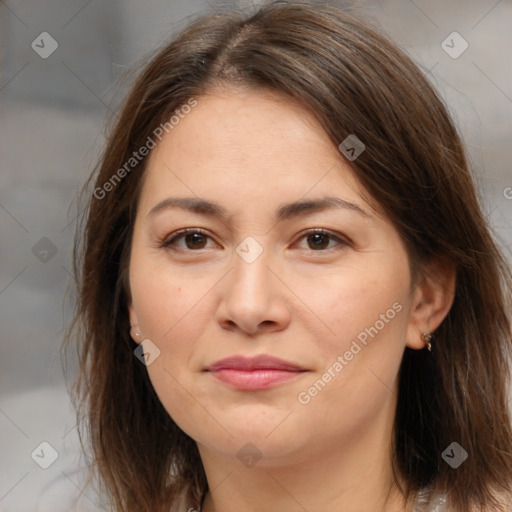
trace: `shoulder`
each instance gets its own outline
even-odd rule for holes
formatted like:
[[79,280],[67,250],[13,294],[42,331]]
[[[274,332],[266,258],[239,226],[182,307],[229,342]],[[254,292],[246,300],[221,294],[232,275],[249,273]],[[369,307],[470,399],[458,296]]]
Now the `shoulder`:
[[447,507],[447,499],[445,495],[433,493],[432,489],[428,488],[422,490],[417,494],[413,510],[413,512],[448,512]]
[[[451,512],[449,506],[447,494],[441,493],[434,493],[431,488],[425,488],[417,494],[413,512]],[[498,504],[500,508],[495,508],[494,506],[488,505],[482,512],[512,512],[512,494],[508,494],[504,492],[491,492],[491,494]]]
[[[448,503],[447,495],[427,495],[421,492],[416,503],[416,507],[412,512],[451,512]],[[498,509],[493,506],[489,505],[481,512],[508,512],[512,511],[512,495],[508,495],[505,493],[494,493],[493,496],[499,505]]]

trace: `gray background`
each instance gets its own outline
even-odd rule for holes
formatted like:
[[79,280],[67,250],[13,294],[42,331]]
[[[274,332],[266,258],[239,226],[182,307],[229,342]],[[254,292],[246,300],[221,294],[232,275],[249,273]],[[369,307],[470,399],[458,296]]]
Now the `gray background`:
[[[78,493],[81,486],[80,467],[73,416],[68,403],[58,352],[71,307],[65,292],[70,283],[71,251],[76,215],[75,196],[100,154],[106,124],[115,112],[128,82],[119,82],[120,74],[143,62],[146,55],[186,24],[188,17],[219,4],[195,1],[75,0],[70,1],[0,0],[0,161],[1,165],[0,210],[0,320],[1,324],[0,397],[0,511],[67,510],[66,497]],[[512,235],[512,128],[512,81],[510,62],[512,43],[512,6],[509,0],[436,1],[377,0],[344,3],[375,19],[401,47],[405,49],[424,70],[445,99],[468,146],[484,208],[509,258]],[[47,470],[40,468],[29,455],[43,441],[50,442],[60,456]],[[446,53],[441,44],[455,30],[468,42],[468,49],[456,59]],[[44,60],[31,46],[33,41],[40,44],[42,32],[47,32],[59,43],[56,51]],[[461,49],[461,41],[447,39],[455,52]],[[87,505],[95,509],[92,496]]]

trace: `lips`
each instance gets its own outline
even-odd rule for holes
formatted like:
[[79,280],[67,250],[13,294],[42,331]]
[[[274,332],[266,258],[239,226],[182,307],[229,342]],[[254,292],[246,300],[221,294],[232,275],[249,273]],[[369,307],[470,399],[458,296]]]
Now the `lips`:
[[262,355],[249,358],[241,356],[236,356],[220,360],[209,366],[206,370],[223,383],[235,388],[243,390],[262,390],[292,380],[296,378],[307,370],[298,365],[281,359],[266,355]]
[[216,371],[224,369],[247,371],[267,369],[270,370],[297,371],[304,371],[304,369],[297,365],[281,359],[266,355],[261,355],[249,358],[241,356],[236,356],[220,360],[208,367],[207,371]]

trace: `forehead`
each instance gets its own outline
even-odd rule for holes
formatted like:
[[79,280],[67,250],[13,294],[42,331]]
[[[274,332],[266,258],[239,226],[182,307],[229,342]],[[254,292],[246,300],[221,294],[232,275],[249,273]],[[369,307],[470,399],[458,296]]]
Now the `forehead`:
[[311,113],[287,99],[265,92],[232,89],[223,90],[196,98],[197,104],[163,137],[149,157],[140,202],[155,201],[172,191],[188,195],[224,197],[235,203],[237,196],[269,203],[286,199],[295,200],[310,193],[331,194],[336,190],[346,198],[360,198],[361,189],[352,169]]

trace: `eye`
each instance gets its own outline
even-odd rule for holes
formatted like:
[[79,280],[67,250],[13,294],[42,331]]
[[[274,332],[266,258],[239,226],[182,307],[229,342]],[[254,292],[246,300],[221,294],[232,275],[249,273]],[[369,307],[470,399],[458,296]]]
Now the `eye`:
[[300,239],[301,240],[305,239],[308,246],[307,248],[313,251],[323,251],[326,249],[330,249],[334,248],[330,243],[334,243],[339,246],[346,246],[350,245],[349,242],[340,237],[333,233],[323,229],[312,229],[305,232]]
[[[174,250],[194,251],[211,248],[219,247],[205,231],[200,228],[187,228],[178,231],[159,243],[159,247]],[[337,246],[341,247],[351,245],[348,241],[337,235],[332,232],[322,229],[312,229],[302,234],[298,241],[306,240],[307,245],[307,249],[317,252],[324,252],[328,249],[333,249]],[[212,241],[213,246],[207,247],[208,241]]]
[[[184,250],[199,250],[207,248],[207,241],[212,238],[203,230],[199,228],[188,228],[180,230],[159,244],[159,248],[164,248]],[[180,240],[184,241],[185,246],[177,244]],[[214,247],[219,247],[215,243]]]

